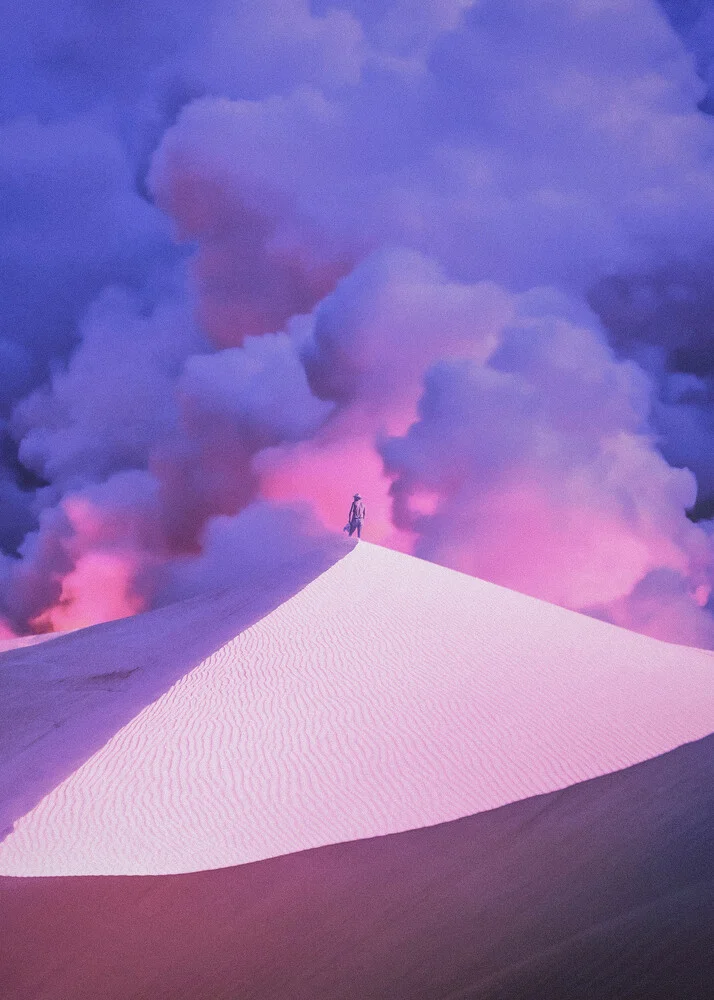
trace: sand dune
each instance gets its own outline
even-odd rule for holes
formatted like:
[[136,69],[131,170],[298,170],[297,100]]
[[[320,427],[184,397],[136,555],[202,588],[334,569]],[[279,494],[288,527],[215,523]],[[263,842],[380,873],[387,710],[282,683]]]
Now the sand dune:
[[234,868],[176,876],[25,879],[0,878],[0,958],[7,994],[15,1000],[258,1000],[628,1000],[710,1000],[714,990],[714,737],[621,772],[445,825],[355,843],[341,844]]
[[36,645],[52,639],[57,638],[67,633],[55,632],[33,635],[21,636],[4,639],[0,639],[0,653]]
[[0,655],[0,841],[13,822],[27,812],[106,743],[121,728],[183,676],[230,639],[276,608],[352,548],[340,539],[334,544],[322,544],[296,561],[281,565],[279,575],[250,572],[241,587],[196,598],[139,616],[59,635],[44,648],[20,649]]
[[[190,670],[182,658],[174,630],[185,640],[182,605],[104,628],[92,640],[93,677],[106,675],[131,632],[132,648],[145,651],[148,634],[158,673],[176,682],[140,710],[18,822],[0,847],[0,874],[23,875],[177,873],[230,866],[318,846],[432,825],[556,789],[642,761],[714,730],[714,657],[706,652],[658,642],[422,561],[363,542],[296,593],[226,641]],[[77,657],[80,634],[11,656],[54,657],[55,675],[62,674],[62,657]],[[232,625],[229,594],[201,602],[200,627],[206,629],[212,614]],[[184,673],[178,680],[169,663],[178,655]]]

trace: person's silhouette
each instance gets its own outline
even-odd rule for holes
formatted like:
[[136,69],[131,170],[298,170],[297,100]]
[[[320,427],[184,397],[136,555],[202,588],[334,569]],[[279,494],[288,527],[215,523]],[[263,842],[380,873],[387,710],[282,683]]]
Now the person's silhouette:
[[354,496],[349,513],[348,524],[345,528],[351,537],[356,529],[359,539],[361,535],[362,528],[366,514],[366,509],[363,501],[358,492]]

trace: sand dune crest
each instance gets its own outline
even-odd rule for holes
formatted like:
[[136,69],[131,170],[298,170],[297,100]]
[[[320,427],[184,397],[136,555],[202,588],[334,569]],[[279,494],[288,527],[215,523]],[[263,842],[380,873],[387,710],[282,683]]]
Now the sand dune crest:
[[706,652],[658,642],[416,559],[363,542],[297,593],[214,652],[137,715],[20,821],[0,847],[0,873],[22,875],[184,872],[233,865],[322,845],[434,824],[563,787],[628,766],[714,730],[714,658]]

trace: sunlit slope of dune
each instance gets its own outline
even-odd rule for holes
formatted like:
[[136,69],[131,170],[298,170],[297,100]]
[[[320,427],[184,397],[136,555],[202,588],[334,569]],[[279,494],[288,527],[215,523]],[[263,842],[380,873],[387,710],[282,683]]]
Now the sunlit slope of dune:
[[16,648],[0,653],[0,839],[47,794],[106,744],[121,728],[228,641],[286,601],[354,547],[347,539],[318,539],[310,549],[269,568],[258,564],[239,568],[240,582],[228,590],[203,594],[132,618],[117,620],[68,633],[52,633],[53,641],[34,648]]
[[0,846],[0,873],[15,875],[173,873],[229,866],[322,845],[435,824],[559,788],[642,761],[714,730],[714,658],[708,652],[662,643],[414,558],[362,542],[308,585],[224,645],[145,708],[23,818]]

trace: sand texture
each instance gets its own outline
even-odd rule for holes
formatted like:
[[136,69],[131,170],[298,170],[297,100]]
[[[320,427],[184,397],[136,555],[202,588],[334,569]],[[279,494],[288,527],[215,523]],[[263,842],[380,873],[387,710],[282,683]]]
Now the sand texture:
[[[245,595],[215,595],[1,656],[9,681],[25,669],[29,682],[8,711],[5,754],[12,765],[13,830],[0,845],[0,873],[8,875],[159,874],[222,868],[310,848],[437,824],[559,789],[642,761],[714,731],[714,656],[703,651],[662,643],[414,558],[362,542],[341,558],[295,566],[264,586],[262,604],[240,611]],[[42,703],[42,733],[29,749],[12,737],[18,717],[30,710],[21,697]],[[70,690],[72,753],[65,750],[49,685]],[[54,746],[59,764],[53,777],[47,769],[47,746]],[[45,775],[32,785],[32,763]],[[140,679],[131,689],[132,669]]]
[[0,878],[0,962],[7,996],[15,1000],[424,1000],[712,1000],[714,986],[714,737],[621,772],[445,825],[355,843],[341,844],[234,868],[175,876],[25,879]]

